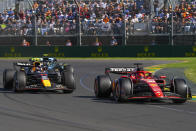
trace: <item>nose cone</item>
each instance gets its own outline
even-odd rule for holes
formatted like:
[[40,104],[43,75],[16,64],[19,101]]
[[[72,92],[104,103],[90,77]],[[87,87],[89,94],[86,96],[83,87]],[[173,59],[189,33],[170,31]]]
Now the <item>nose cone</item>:
[[157,98],[158,97],[163,98],[164,96],[162,92],[154,92]]

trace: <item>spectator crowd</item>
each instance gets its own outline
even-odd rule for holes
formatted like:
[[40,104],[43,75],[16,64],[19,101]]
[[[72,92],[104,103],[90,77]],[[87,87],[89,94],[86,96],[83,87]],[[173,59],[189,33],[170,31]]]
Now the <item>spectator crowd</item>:
[[[151,28],[151,33],[168,33],[171,28],[171,24],[172,8],[166,6],[158,11],[158,0],[154,0],[154,7],[150,7],[149,5],[150,0],[86,0],[82,0],[78,1],[81,9],[78,9],[76,3],[72,0],[34,0],[32,9],[19,10],[11,9],[7,9],[0,13],[0,35],[34,35],[36,30],[38,35],[71,35],[79,33],[79,18],[80,16],[81,32],[84,35],[100,35],[113,34],[111,35],[123,34],[125,29],[128,34],[134,33],[134,26],[138,23],[146,23],[150,22]],[[175,33],[196,33],[196,0],[181,0],[174,9],[173,15],[174,25],[174,29]],[[154,8],[154,13],[151,13],[151,8]],[[125,26],[125,21],[126,23],[126,29]]]
[[76,30],[76,22],[77,10],[76,5],[72,2],[71,4],[69,1],[65,0],[37,0],[35,1],[34,2],[33,7],[32,9],[20,10],[19,11],[11,9],[4,10],[0,15],[1,34],[10,35],[30,35],[34,34],[35,30],[35,26],[36,27],[38,35],[54,35],[69,34],[73,34]]
[[153,19],[152,20],[152,33],[167,33],[171,31],[172,13],[173,11],[173,22],[174,28],[173,26],[174,32],[174,33],[178,33],[191,34],[196,33],[196,0],[180,0],[172,10],[172,6],[169,6],[167,9],[166,7],[157,12],[157,10],[155,11],[155,15]]
[[13,9],[7,9],[0,13],[0,25],[1,35],[31,35],[35,33],[35,27],[36,27],[38,35],[60,35],[73,34],[78,32],[77,28],[79,21],[78,17],[80,17],[81,23],[81,29],[83,34],[121,34],[123,31],[124,20],[128,23],[133,22],[131,23],[142,22],[146,19],[144,18],[150,13],[145,3],[146,0],[126,0],[122,3],[121,0],[80,0],[80,15],[79,10],[73,0],[35,0],[34,2],[33,9],[29,9],[17,11]]
[[[90,1],[81,1],[80,4],[80,12],[81,10],[80,17],[82,18],[82,22],[84,34],[122,34],[123,32],[125,20],[128,26],[133,26],[130,23],[144,22],[149,14],[149,9],[146,3],[149,0],[124,0],[123,2],[120,0],[103,0],[95,1],[97,0],[94,0]],[[127,30],[129,29],[128,27]]]

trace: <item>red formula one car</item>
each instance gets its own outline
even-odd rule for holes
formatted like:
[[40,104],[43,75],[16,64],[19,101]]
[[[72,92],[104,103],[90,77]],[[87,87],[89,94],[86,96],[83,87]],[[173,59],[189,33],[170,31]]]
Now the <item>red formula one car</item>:
[[[180,78],[175,78],[171,79],[169,83],[167,82],[166,84],[166,76],[160,76],[160,77],[153,75],[151,72],[145,71],[138,66],[142,64],[136,63],[136,67],[130,68],[106,68],[105,71],[105,75],[100,75],[95,78],[94,88],[95,96],[99,98],[110,97],[112,93],[114,98],[117,102],[124,102],[130,100],[149,99],[154,100],[152,99],[161,100],[171,100],[175,103],[185,103],[187,100],[192,98],[191,91],[189,87],[187,85],[185,80]],[[112,73],[121,75],[119,79],[111,80],[111,78],[110,73]]]

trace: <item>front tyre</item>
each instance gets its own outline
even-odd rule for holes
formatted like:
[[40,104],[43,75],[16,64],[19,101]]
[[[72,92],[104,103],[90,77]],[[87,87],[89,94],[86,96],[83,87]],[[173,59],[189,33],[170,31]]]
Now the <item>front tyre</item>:
[[70,65],[66,65],[65,67],[64,65],[64,70],[67,71],[69,71],[73,73],[74,72],[74,68]]
[[129,96],[132,94],[133,89],[133,85],[131,80],[127,78],[120,78],[117,82],[114,89],[113,94],[113,96],[116,102],[124,102],[128,101]]
[[105,75],[99,75],[101,76],[97,76],[95,79],[94,86],[94,91],[95,95],[97,98],[108,97],[111,95],[111,89],[112,91],[111,86],[111,80],[109,76]]
[[13,87],[14,85],[14,90],[15,92],[19,92],[24,91],[24,90],[26,86],[26,76],[25,72],[21,71],[17,71],[14,76],[14,82]]
[[174,99],[173,102],[176,103],[185,103],[187,100],[189,96],[190,93],[191,95],[191,92],[186,83],[184,79],[174,79],[173,82],[172,90],[177,94],[181,96],[183,98],[181,99]]
[[74,76],[73,73],[74,72],[68,71],[63,71],[62,74],[62,84],[67,88],[69,88],[67,90],[63,90],[64,93],[71,93],[76,89]]

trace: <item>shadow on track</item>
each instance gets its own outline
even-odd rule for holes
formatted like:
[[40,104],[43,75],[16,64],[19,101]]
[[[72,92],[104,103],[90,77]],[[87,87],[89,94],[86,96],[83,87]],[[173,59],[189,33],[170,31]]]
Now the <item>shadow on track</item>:
[[13,91],[11,90],[5,90],[4,88],[0,88],[0,93],[13,93]]
[[130,101],[120,103],[115,101],[112,97],[104,98],[97,98],[94,96],[73,96],[75,97],[83,99],[91,99],[93,102],[102,103],[118,104],[136,104],[151,105],[178,105],[180,104],[175,104],[170,101],[163,101],[159,100],[161,101],[155,100],[157,101],[153,100],[155,101],[147,100],[128,100]]
[[103,99],[97,98],[94,96],[73,96],[75,97],[83,99],[90,99],[94,102],[105,103],[115,103],[115,101],[111,98],[105,98]]
[[71,94],[69,93],[65,93],[58,91],[33,91],[27,90],[29,91],[14,92],[13,90],[7,90],[3,88],[0,88],[0,93],[7,93],[20,94]]

